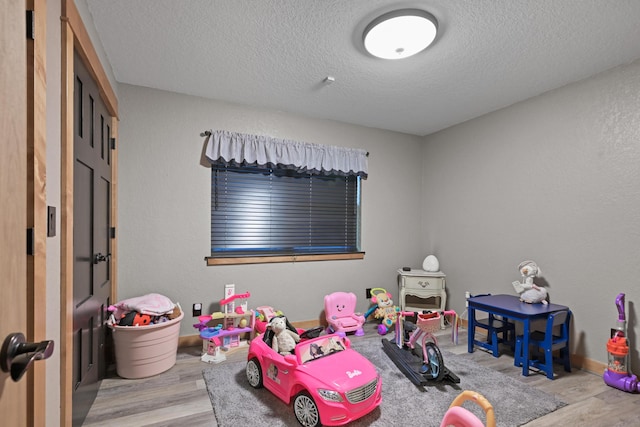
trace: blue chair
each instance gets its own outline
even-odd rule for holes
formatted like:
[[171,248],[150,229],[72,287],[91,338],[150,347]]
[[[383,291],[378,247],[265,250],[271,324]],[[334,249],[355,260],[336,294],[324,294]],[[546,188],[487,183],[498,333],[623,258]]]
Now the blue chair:
[[[487,330],[487,342],[482,342],[476,341],[475,344],[481,347],[491,351],[494,357],[499,357],[499,344],[502,343],[509,344],[513,350],[515,333],[515,324],[506,318],[497,317],[490,313],[487,319],[475,319],[475,326]],[[473,297],[489,295],[491,294],[484,294],[482,295],[473,295]]]
[[[545,331],[534,331],[530,333],[529,338],[530,347],[536,350],[543,349],[540,359],[531,357],[530,352],[530,366],[544,371],[549,379],[554,379],[553,366],[554,359],[553,352],[559,349],[559,357],[555,360],[562,363],[566,372],[571,372],[569,340],[570,334],[569,330],[570,326],[571,314],[571,310],[564,310],[548,314]],[[514,358],[514,365],[521,367],[524,362],[523,358],[522,349],[523,336],[519,335],[516,339]]]

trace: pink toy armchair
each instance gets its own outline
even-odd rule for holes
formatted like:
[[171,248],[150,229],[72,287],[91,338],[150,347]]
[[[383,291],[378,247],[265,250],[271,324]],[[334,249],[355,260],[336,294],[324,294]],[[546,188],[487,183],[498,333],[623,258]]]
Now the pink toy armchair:
[[326,319],[329,325],[328,330],[329,333],[336,333],[341,336],[345,336],[347,332],[355,332],[355,336],[364,336],[363,326],[365,319],[363,315],[355,312],[357,300],[355,293],[339,292],[335,292],[324,297]]

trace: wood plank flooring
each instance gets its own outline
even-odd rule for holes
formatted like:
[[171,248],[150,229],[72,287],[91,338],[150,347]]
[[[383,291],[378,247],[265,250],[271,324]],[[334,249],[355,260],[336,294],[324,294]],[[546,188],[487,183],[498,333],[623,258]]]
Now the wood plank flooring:
[[[114,373],[103,381],[96,399],[83,425],[89,427],[107,426],[130,427],[151,426],[155,427],[188,426],[217,427],[201,371],[205,368],[225,364],[211,365],[200,361],[201,346],[178,349],[177,364],[165,373],[149,378],[134,380],[121,379]],[[487,352],[477,349],[474,353],[474,358],[479,364],[498,371],[548,393],[557,395],[569,405],[524,425],[529,427],[578,425],[582,427],[625,426],[640,425],[640,395],[623,392],[607,386],[600,375],[574,369],[571,373],[565,373],[560,365],[555,366],[556,379],[552,381],[542,374],[533,372],[527,377],[521,376],[521,369],[513,366],[513,357],[507,353],[495,358]],[[443,336],[437,341],[442,349],[458,354],[467,352],[466,330],[460,329],[459,343],[456,347],[446,335],[451,333],[449,328],[441,332]],[[379,338],[374,323],[368,321],[365,337],[352,339]],[[227,361],[246,360],[246,348],[228,355]]]

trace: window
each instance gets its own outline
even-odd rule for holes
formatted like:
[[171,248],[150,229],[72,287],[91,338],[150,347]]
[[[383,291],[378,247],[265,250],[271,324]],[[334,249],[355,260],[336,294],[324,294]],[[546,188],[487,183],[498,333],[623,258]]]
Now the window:
[[315,175],[291,170],[260,167],[213,164],[211,175],[211,256],[208,260],[209,265],[242,263],[238,258],[250,259],[243,262],[267,262],[324,259],[363,258],[359,244],[360,232],[360,177],[356,175],[341,176],[335,175]]
[[360,250],[360,180],[367,177],[367,153],[364,149],[323,145],[219,130],[203,133],[208,139],[205,154],[211,165],[211,256],[206,258],[207,265],[326,260],[331,259],[361,259],[365,256]]

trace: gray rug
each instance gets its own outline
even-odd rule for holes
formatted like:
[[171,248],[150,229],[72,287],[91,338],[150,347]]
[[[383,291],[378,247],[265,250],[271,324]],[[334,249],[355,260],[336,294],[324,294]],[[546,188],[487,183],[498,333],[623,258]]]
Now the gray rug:
[[[353,339],[353,347],[375,364],[382,375],[383,395],[381,406],[371,413],[349,425],[354,426],[386,426],[399,424],[425,427],[439,426],[443,416],[454,398],[463,390],[471,390],[481,393],[494,407],[497,426],[508,427],[519,426],[567,405],[557,398],[498,372],[484,367],[472,360],[472,354],[455,355],[446,351],[442,351],[446,367],[460,378],[460,384],[445,383],[430,383],[423,387],[416,386],[404,376],[383,350],[380,339]],[[246,379],[244,361],[212,366],[202,371],[218,425],[222,427],[245,425],[294,426],[298,425],[290,405],[285,404],[265,389],[256,390],[250,387]],[[484,421],[484,412],[475,404],[467,401],[464,406]]]

